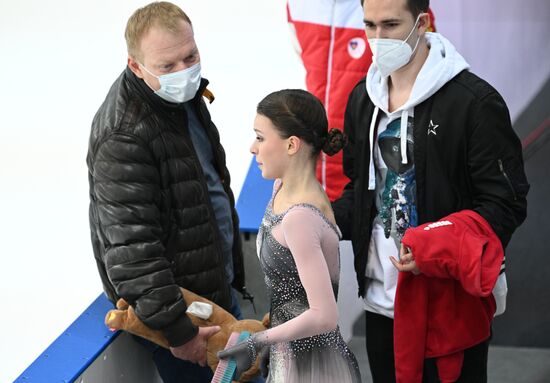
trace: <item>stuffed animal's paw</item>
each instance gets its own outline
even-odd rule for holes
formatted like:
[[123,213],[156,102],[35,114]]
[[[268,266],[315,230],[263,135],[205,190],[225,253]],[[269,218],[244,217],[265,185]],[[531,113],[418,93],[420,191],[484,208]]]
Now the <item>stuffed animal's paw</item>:
[[118,330],[123,330],[151,341],[165,348],[169,348],[169,344],[161,331],[153,330],[146,326],[136,315],[134,310],[130,305],[128,308],[123,310],[115,309],[108,311],[105,318],[105,322],[106,326],[113,331]]
[[126,311],[124,310],[115,309],[108,311],[105,318],[105,323],[106,325],[111,331],[122,330],[124,326],[125,316],[128,314],[124,312]]

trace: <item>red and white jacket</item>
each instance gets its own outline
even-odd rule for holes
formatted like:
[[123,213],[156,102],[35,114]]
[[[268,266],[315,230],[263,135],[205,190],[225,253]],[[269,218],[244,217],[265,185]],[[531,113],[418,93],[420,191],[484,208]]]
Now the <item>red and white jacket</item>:
[[[295,34],[298,49],[306,71],[306,88],[323,102],[328,116],[329,128],[343,129],[344,113],[349,94],[356,83],[365,76],[372,61],[372,55],[365,34],[363,19],[363,10],[359,0],[288,0],[287,5],[288,20]],[[326,190],[331,201],[339,197],[348,180],[342,172],[342,151],[331,157],[327,157],[323,152],[317,168],[317,176]],[[433,16],[430,11],[431,19],[433,25]]]
[[397,382],[418,383],[422,382],[424,358],[435,358],[441,383],[454,382],[460,376],[463,360],[463,351],[488,339],[496,305],[492,292],[500,272],[504,253],[502,244],[487,221],[473,210],[463,210],[435,222],[408,229],[402,241],[403,245],[410,248],[421,274],[417,275],[405,272],[399,274],[395,300],[394,323],[394,349]]

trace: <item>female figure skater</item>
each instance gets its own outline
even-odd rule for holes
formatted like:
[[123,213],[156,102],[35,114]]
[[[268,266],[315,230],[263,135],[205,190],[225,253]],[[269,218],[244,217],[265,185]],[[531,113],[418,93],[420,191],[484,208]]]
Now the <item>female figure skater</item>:
[[257,248],[271,303],[270,316],[272,328],[253,335],[245,341],[219,353],[220,358],[234,357],[237,361],[236,378],[250,367],[258,353],[269,354],[269,373],[266,382],[361,382],[360,373],[356,359],[347,346],[337,327],[338,311],[336,302],[339,280],[339,241],[340,235],[329,200],[315,174],[317,159],[321,150],[331,156],[343,147],[345,141],[342,132],[334,128],[329,132],[324,107],[318,99],[306,91],[289,89],[271,93],[259,103],[254,124],[256,138],[251,148],[264,178],[275,179],[273,196],[266,209],[257,237]]

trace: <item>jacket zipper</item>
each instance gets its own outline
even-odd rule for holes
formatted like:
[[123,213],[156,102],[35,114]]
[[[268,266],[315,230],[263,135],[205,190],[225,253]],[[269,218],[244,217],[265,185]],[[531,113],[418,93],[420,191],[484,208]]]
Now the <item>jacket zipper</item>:
[[[330,33],[330,37],[329,50],[327,60],[326,89],[325,87],[325,100],[324,104],[327,115],[329,114],[332,71],[334,54],[335,38],[336,27],[335,24],[336,4],[336,0],[334,0],[332,4],[331,16]],[[327,186],[326,167],[327,155],[323,152],[321,152],[321,182],[324,189],[326,190]]]
[[517,201],[517,196],[510,179],[509,178],[505,170],[504,169],[503,164],[501,159],[498,159],[498,162],[500,170],[502,174],[506,180],[512,192],[515,201],[516,199]]

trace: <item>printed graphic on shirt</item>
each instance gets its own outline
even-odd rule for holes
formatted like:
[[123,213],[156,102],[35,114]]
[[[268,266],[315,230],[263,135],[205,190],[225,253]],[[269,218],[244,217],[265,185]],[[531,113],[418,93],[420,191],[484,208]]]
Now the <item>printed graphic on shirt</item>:
[[417,226],[416,196],[416,184],[413,151],[413,117],[408,119],[407,130],[407,164],[402,163],[400,136],[401,118],[397,119],[388,124],[386,129],[378,136],[378,142],[382,158],[387,167],[384,188],[381,198],[380,215],[383,225],[386,238],[393,237],[400,243],[407,228]]

